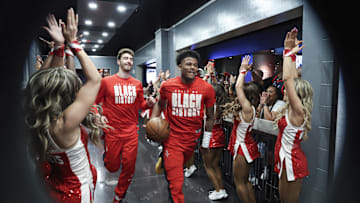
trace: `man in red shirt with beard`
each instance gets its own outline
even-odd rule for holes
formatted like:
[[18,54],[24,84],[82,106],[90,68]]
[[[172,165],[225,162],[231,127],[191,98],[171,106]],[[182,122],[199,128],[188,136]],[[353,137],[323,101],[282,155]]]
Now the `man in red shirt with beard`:
[[183,181],[183,166],[191,156],[196,146],[202,130],[204,115],[204,108],[206,108],[206,115],[207,115],[205,127],[204,138],[202,144],[202,148],[208,148],[214,119],[214,111],[213,106],[215,102],[215,92],[211,85],[196,75],[198,71],[199,54],[191,50],[182,52],[178,55],[176,61],[178,66],[181,71],[181,76],[170,79],[163,83],[160,88],[160,98],[153,108],[152,117],[159,117],[162,110],[165,110],[165,103],[166,107],[165,116],[170,125],[171,130],[168,138],[163,143],[163,161],[166,178],[169,184],[170,196],[171,202],[180,203],[184,203],[184,196],[182,191]]
[[137,129],[139,109],[144,109],[152,107],[155,103],[155,99],[151,98],[145,102],[143,92],[143,87],[140,81],[130,76],[130,72],[132,69],[134,52],[131,49],[125,48],[118,51],[117,62],[119,66],[119,73],[106,77],[102,79],[101,86],[95,103],[102,104],[104,116],[108,119],[109,125],[113,127],[113,129],[105,130],[105,145],[104,166],[111,172],[115,172],[120,169],[120,165],[123,165],[115,192],[114,202],[121,202],[125,195],[134,173],[138,146],[138,136]]

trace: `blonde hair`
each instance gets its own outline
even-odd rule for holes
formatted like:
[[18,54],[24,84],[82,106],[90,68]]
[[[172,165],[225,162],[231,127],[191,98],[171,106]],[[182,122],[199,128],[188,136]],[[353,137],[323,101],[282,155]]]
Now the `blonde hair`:
[[[309,132],[311,129],[311,123],[312,115],[311,115],[313,107],[313,89],[309,82],[300,78],[298,78],[294,80],[294,82],[295,90],[298,96],[302,103],[304,112],[305,113],[304,120],[305,124],[304,129],[305,127],[305,133]],[[288,99],[285,105],[280,109],[278,114],[275,120],[275,124],[278,124],[279,120],[284,116],[289,107],[289,99]]]
[[[45,159],[49,143],[48,139],[50,127],[54,124],[55,121],[63,115],[63,111],[71,104],[73,103],[79,90],[82,86],[82,82],[75,73],[62,67],[52,68],[37,71],[31,76],[27,84],[25,91],[24,107],[25,113],[25,122],[28,128],[30,136],[30,148],[36,158],[43,160]],[[97,136],[101,136],[96,132],[90,135],[90,140],[95,140]],[[91,115],[86,118],[92,119]],[[93,129],[92,125],[87,127]]]

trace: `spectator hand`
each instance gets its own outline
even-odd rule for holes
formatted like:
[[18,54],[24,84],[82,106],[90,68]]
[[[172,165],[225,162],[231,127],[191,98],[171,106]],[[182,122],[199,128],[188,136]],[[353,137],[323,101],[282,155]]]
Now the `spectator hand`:
[[148,97],[146,100],[147,106],[149,107],[153,107],[156,102],[156,99],[152,97]]
[[170,76],[170,72],[168,68],[165,73],[165,80],[167,80]]
[[44,26],[43,27],[49,34],[55,43],[55,45],[60,45],[64,44],[65,39],[64,38],[60,24],[62,23],[61,19],[59,19],[59,23],[57,22],[55,17],[53,14],[49,14],[46,20],[48,25],[48,27]]
[[262,92],[262,94],[260,98],[260,105],[263,105],[268,103],[269,94],[266,92]]
[[78,25],[78,17],[77,13],[75,16],[74,10],[71,8],[69,8],[67,14],[67,22],[66,26],[62,21],[61,27],[62,25],[63,34],[66,40],[66,41],[71,42],[77,39]]
[[249,64],[249,63],[251,59],[250,55],[246,55],[243,59],[241,63],[240,70],[240,72],[245,70],[246,71],[250,70],[252,65],[253,64]]
[[236,83],[236,76],[234,75],[230,75],[230,84],[232,85]]

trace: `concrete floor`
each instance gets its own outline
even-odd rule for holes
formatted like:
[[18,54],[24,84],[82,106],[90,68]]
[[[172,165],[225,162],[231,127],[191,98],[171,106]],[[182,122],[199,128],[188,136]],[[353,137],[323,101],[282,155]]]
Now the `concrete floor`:
[[[133,180],[126,194],[125,201],[123,202],[134,203],[142,202],[153,203],[169,203],[168,184],[165,179],[164,175],[156,175],[154,167],[158,157],[159,151],[157,147],[149,144],[144,137],[144,128],[140,127],[137,159],[135,172]],[[196,163],[198,170],[189,178],[185,178],[183,188],[186,203],[201,203],[214,202],[208,199],[208,191],[213,190],[213,186],[207,176],[204,168],[201,163]],[[115,185],[108,185],[104,183],[105,176],[109,174],[103,164],[102,157],[102,152],[92,144],[89,144],[89,150],[92,162],[98,170],[98,178],[95,193],[95,203],[111,203],[114,196]],[[224,181],[224,185],[229,196],[226,200],[218,201],[217,202],[231,203],[240,202],[233,187]],[[110,175],[111,179],[117,180],[120,170],[119,172]],[[142,126],[142,120],[140,119],[139,125]]]

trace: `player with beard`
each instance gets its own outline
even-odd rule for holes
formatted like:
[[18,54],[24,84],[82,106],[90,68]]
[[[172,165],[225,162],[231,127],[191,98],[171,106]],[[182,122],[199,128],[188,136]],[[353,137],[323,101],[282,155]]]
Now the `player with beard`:
[[119,50],[117,57],[117,63],[119,66],[119,73],[106,77],[102,79],[101,87],[98,94],[96,101],[97,104],[102,104],[104,117],[101,120],[107,123],[115,129],[105,130],[105,139],[104,143],[105,147],[104,160],[104,164],[108,171],[113,173],[118,171],[122,165],[121,171],[115,191],[114,202],[122,202],[123,199],[134,174],[138,144],[138,126],[137,128],[138,121],[139,109],[151,108],[155,104],[155,99],[150,97],[145,101],[143,93],[143,87],[140,81],[130,76],[130,72],[132,69],[134,52],[130,49],[124,48]]

